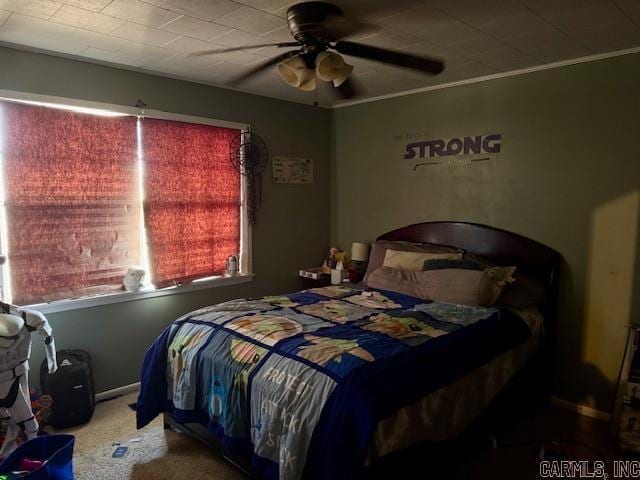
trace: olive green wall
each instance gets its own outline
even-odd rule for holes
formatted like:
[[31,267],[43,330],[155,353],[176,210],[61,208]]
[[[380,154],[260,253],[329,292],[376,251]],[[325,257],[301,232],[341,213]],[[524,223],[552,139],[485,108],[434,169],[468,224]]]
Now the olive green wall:
[[[439,220],[456,220],[482,223],[520,233],[552,247],[563,255],[556,369],[556,395],[609,411],[623,354],[627,324],[639,315],[640,277],[638,246],[640,167],[640,55],[624,56],[335,109],[333,117],[332,240],[346,247],[353,241],[370,241],[385,231],[415,222]],[[429,139],[502,133],[502,151],[487,162],[425,166],[413,171],[414,162],[402,159],[407,135],[422,132]]]
[[[0,89],[28,92],[131,106],[140,98],[152,109],[232,121],[250,123],[253,129],[265,139],[272,155],[301,156],[315,160],[314,184],[308,185],[273,185],[267,169],[263,183],[263,203],[253,230],[253,262],[255,281],[241,286],[226,287],[53,314],[48,316],[54,329],[58,348],[84,348],[93,355],[97,392],[137,382],[140,364],[146,349],[165,326],[181,314],[205,305],[236,297],[291,291],[298,287],[297,268],[318,264],[326,251],[329,240],[328,227],[329,223],[330,115],[329,110],[191,83],[50,56],[0,48]],[[34,342],[31,367],[38,368],[43,356],[40,340]]]
[[[219,288],[48,315],[56,332],[58,348],[84,348],[94,356],[97,392],[137,381],[140,362],[145,350],[159,332],[177,316],[200,306],[235,297],[290,291],[297,287],[296,269],[318,263],[331,239],[347,247],[351,242],[371,240],[384,231],[414,222],[445,219],[481,222],[520,233],[557,249],[564,255],[556,368],[556,389],[558,396],[608,410],[622,354],[627,322],[640,318],[640,258],[638,240],[640,191],[639,102],[640,56],[632,55],[341,108],[333,111],[171,79],[0,47],[0,88],[131,106],[140,98],[153,109],[248,123],[266,139],[272,154],[304,156],[315,159],[315,182],[311,185],[272,185],[267,171],[264,181],[264,200],[253,234],[255,280],[251,284]],[[503,133],[502,151],[488,162],[466,165],[440,165],[413,170],[414,164],[402,159],[405,141],[393,137],[422,132],[428,139],[493,133]],[[38,366],[43,356],[40,340],[35,341],[31,365]]]

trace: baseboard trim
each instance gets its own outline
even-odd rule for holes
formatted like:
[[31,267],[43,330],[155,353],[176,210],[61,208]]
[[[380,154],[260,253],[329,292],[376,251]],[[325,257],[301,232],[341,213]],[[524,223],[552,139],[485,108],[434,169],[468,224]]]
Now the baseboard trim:
[[102,392],[95,395],[95,401],[98,402],[111,399],[120,396],[127,394],[132,393],[139,391],[140,387],[140,381],[135,383],[131,384],[120,387]]
[[588,406],[573,402],[555,396],[551,398],[551,404],[556,407],[575,412],[588,417],[600,420],[607,421],[611,420],[611,413],[602,411]]

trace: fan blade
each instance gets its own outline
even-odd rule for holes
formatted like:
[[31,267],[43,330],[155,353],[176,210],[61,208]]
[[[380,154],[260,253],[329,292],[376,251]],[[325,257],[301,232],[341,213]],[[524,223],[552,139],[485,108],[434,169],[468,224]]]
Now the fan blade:
[[245,50],[260,48],[265,47],[276,47],[280,48],[287,47],[296,46],[300,45],[296,42],[286,42],[284,43],[277,43],[265,44],[246,46],[215,49],[205,50],[192,53],[191,56],[201,56],[238,51]]
[[444,70],[444,63],[440,60],[421,57],[410,54],[380,48],[347,41],[339,41],[332,47],[337,51],[344,54],[399,66],[433,74],[438,74]]
[[322,37],[334,42],[350,36],[367,33],[373,34],[382,28],[377,25],[356,20],[338,15],[331,15],[326,17],[321,26],[323,32]]
[[240,83],[270,67],[296,55],[300,53],[298,50],[291,50],[283,53],[277,56],[260,63],[254,67],[240,75],[232,79],[229,83],[234,84]]
[[337,87],[335,89],[343,99],[349,99],[358,95],[359,88],[357,86],[355,81],[351,78],[347,78],[344,82]]

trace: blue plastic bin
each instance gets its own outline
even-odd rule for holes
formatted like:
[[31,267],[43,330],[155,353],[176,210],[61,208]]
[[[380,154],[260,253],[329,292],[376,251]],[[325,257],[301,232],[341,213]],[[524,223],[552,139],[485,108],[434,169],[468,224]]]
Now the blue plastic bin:
[[25,442],[18,446],[0,465],[0,474],[6,474],[19,469],[20,459],[26,458],[43,461],[43,466],[20,478],[20,480],[74,480],[72,460],[75,437],[71,435],[44,435]]

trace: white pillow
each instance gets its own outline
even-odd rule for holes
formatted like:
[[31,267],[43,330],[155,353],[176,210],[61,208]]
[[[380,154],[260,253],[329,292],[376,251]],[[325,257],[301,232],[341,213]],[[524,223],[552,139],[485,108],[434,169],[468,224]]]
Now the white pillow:
[[426,260],[461,260],[462,258],[461,254],[455,252],[443,253],[414,252],[386,249],[383,266],[393,268],[411,271],[422,271]]

